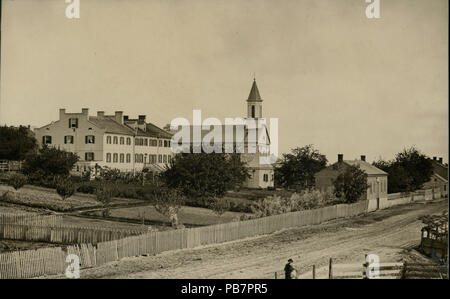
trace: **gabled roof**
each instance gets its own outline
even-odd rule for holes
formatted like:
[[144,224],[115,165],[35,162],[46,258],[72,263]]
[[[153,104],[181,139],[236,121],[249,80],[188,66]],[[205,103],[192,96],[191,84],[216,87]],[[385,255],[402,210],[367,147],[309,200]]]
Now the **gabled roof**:
[[159,138],[164,138],[171,139],[172,135],[172,134],[162,129],[151,123],[146,123],[146,129],[145,131],[139,128],[137,130],[137,135],[139,136],[143,136]]
[[99,128],[104,129],[106,133],[108,133],[130,135],[134,134],[134,130],[125,125],[123,125],[119,123],[114,120],[114,117],[110,116],[98,117],[100,116],[89,116],[89,121]]
[[262,101],[262,99],[259,92],[256,82],[256,80],[254,79],[249,96],[247,100],[248,101]]
[[440,163],[437,161],[432,161],[433,166],[433,170],[435,174],[437,174],[443,178],[446,179],[448,179],[448,166],[444,165],[445,164]]
[[389,174],[380,169],[376,167],[365,161],[359,160],[344,160],[344,163],[354,166],[359,166],[361,170],[363,170],[369,175],[387,175]]

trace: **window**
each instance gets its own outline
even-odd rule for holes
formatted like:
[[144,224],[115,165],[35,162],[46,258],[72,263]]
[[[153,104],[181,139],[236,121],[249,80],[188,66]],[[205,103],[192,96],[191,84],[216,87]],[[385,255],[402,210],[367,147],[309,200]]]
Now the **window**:
[[126,163],[130,163],[131,161],[131,154],[127,153],[129,154],[126,154]]
[[115,136],[113,138],[113,144],[118,144],[118,138],[119,137]]
[[127,145],[131,145],[131,138],[129,137],[127,137],[126,142]]
[[263,180],[264,182],[268,182],[268,174],[263,174]]
[[73,144],[74,142],[74,136],[70,135],[66,135],[68,136],[64,136],[64,143],[67,144]]
[[86,152],[85,155],[85,160],[88,161],[93,161],[94,159],[94,153],[92,152]]
[[135,154],[135,162],[138,163],[143,163],[143,154]]
[[167,155],[163,155],[163,162],[166,163],[167,163]]
[[122,152],[120,155],[120,163],[124,163],[124,155]]
[[78,128],[78,119],[76,118],[69,118],[69,128]]
[[107,153],[106,156],[106,162],[109,163],[111,162],[111,153]]
[[158,156],[158,163],[162,163],[162,156],[160,153]]
[[157,140],[155,139],[150,139],[150,146],[152,146],[156,147],[157,145]]
[[120,144],[123,145],[124,143],[124,137],[120,137]]
[[162,140],[158,140],[158,146],[161,147],[163,146]]
[[172,159],[171,155],[168,155],[168,163],[170,163]]
[[255,107],[256,106],[252,105],[251,110],[251,117],[254,118],[255,118]]
[[42,141],[43,144],[51,144],[52,142],[52,137],[47,135],[45,136],[43,136]]
[[164,147],[168,147],[168,141],[166,140],[164,140]]
[[146,137],[144,140],[144,145],[147,146],[148,146],[148,140]]
[[118,161],[118,155],[119,154],[115,153],[113,155],[113,163],[117,163]]
[[106,141],[107,144],[111,144],[111,136],[107,136]]
[[87,135],[86,137],[85,135],[85,143],[88,144],[94,144],[95,142],[95,136],[91,135]]

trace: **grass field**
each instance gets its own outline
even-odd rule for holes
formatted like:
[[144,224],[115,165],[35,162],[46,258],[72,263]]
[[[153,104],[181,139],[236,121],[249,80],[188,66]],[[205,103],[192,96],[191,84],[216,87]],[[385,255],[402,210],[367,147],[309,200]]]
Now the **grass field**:
[[[191,207],[183,206],[178,216],[181,223],[187,225],[196,226],[210,225],[234,221],[233,220],[240,217],[243,213],[233,212],[226,212],[220,216],[217,215],[211,210],[203,208]],[[150,206],[144,206],[124,208],[110,209],[110,216],[112,217],[125,219],[142,220],[143,217],[145,220],[159,222],[169,224],[168,219],[164,216],[157,212],[153,206],[149,205]],[[101,211],[98,211],[89,214],[100,215]]]
[[[52,189],[30,186],[26,186],[16,191],[12,187],[0,184],[0,196],[6,192],[9,191],[7,198],[0,198],[0,200],[10,203],[23,205],[31,207],[47,209],[61,212],[70,211],[78,209],[101,207],[102,205],[92,195],[76,194],[64,200]],[[111,205],[142,203],[142,200],[118,198],[114,198]]]

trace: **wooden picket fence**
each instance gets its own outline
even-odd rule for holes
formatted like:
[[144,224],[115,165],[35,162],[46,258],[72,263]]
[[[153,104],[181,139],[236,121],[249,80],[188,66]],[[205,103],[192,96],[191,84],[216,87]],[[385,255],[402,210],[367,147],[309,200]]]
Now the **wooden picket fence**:
[[121,236],[103,228],[104,235],[99,236],[100,229],[94,230],[90,228],[83,229],[76,227],[54,227],[7,224],[0,226],[0,238],[42,240],[58,243],[83,243],[78,245],[64,247],[49,248],[0,254],[0,278],[27,278],[45,275],[64,273],[66,266],[65,258],[70,253],[78,254],[82,268],[98,266],[127,257],[158,254],[165,251],[197,247],[203,245],[221,243],[271,233],[286,228],[320,223],[329,220],[342,217],[349,217],[365,213],[367,209],[367,202],[363,201],[353,204],[343,204],[316,209],[289,213],[244,221],[234,222],[202,227],[164,231],[154,231],[128,236]]
[[20,240],[29,241],[34,241],[64,244],[80,244],[85,243],[96,244],[102,242],[119,239],[133,235],[138,235],[147,232],[148,228],[124,229],[114,229],[98,227],[84,227],[59,225],[55,226],[44,226],[24,224],[4,224],[0,226],[0,239]]
[[26,225],[47,226],[56,226],[62,224],[62,216],[58,215],[43,215],[31,213],[0,213],[0,226],[8,224]]

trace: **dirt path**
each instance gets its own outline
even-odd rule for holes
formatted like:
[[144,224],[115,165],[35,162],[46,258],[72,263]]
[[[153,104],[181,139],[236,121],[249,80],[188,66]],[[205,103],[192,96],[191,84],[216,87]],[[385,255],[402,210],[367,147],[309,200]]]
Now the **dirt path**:
[[421,259],[419,255],[413,253],[411,249],[419,244],[421,223],[417,218],[422,215],[440,213],[448,208],[448,200],[435,202],[417,203],[394,207],[354,218],[334,220],[323,224],[290,229],[273,234],[219,245],[207,246],[201,248],[168,252],[154,256],[129,258],[97,268],[82,270],[81,278],[273,278],[276,271],[280,272],[288,258],[293,258],[299,273],[309,273],[313,264],[319,269],[318,273],[320,277],[320,268],[326,266],[329,258],[333,257],[336,263],[362,263],[365,254],[376,254],[380,256],[380,262],[395,262],[410,258]]

